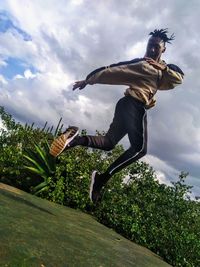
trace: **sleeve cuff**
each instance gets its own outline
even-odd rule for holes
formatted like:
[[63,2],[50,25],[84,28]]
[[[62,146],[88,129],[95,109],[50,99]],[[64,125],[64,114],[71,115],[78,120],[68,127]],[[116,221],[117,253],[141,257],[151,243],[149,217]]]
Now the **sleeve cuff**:
[[166,66],[164,70],[161,71],[164,72],[168,72],[169,68],[166,64]]

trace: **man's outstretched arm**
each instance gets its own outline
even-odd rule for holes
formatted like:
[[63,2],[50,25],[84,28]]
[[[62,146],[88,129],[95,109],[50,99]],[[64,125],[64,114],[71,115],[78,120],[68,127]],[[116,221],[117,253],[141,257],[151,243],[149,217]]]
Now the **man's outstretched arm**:
[[72,89],[74,90],[78,89],[81,90],[86,87],[87,83],[87,81],[86,80],[82,80],[80,81],[76,81],[74,84]]
[[101,84],[122,85],[130,85],[132,81],[133,76],[135,73],[134,68],[134,63],[136,63],[140,61],[145,59],[140,59],[138,58],[133,60],[129,61],[120,62],[115,64],[111,64],[110,66],[101,67],[97,69],[96,69],[89,74],[87,76],[85,80],[78,81],[74,83],[73,88],[73,90],[80,89],[80,90],[84,88],[87,84],[93,85],[98,83]]

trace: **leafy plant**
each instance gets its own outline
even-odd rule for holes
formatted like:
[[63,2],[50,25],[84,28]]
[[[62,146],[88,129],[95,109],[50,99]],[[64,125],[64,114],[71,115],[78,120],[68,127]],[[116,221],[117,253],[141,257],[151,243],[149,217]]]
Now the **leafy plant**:
[[6,112],[3,107],[0,106],[0,117],[2,121],[3,126],[0,130],[0,152],[1,150],[0,159],[0,181],[11,185],[19,188],[26,191],[30,192],[30,188],[34,187],[41,182],[43,178],[30,171],[23,166],[27,164],[27,159],[22,155],[27,151],[35,151],[35,144],[42,144],[46,142],[46,141],[51,142],[56,135],[60,133],[63,126],[61,123],[62,117],[58,123],[56,128],[54,131],[53,127],[48,127],[46,122],[42,128],[34,127],[34,123],[31,125],[26,124],[24,125],[18,123],[13,119],[11,115]]
[[47,189],[50,182],[49,178],[53,176],[55,174],[56,166],[56,161],[54,157],[49,153],[49,145],[47,141],[43,144],[43,147],[39,145],[35,144],[34,146],[34,150],[29,149],[26,152],[23,156],[27,161],[28,165],[25,165],[24,168],[36,174],[42,178],[43,178],[43,181],[33,188],[33,191],[36,195],[43,191]]

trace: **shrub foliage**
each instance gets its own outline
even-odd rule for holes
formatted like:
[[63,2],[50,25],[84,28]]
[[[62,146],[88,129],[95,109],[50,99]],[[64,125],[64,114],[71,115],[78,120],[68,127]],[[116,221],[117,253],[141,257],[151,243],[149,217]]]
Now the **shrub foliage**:
[[[38,195],[51,201],[92,213],[102,223],[114,229],[127,238],[152,250],[173,266],[186,267],[195,267],[200,266],[200,203],[190,198],[189,194],[191,187],[185,184],[187,173],[181,173],[178,180],[170,186],[159,183],[153,170],[149,165],[143,162],[137,162],[114,176],[108,183],[104,189],[101,203],[94,207],[89,200],[88,191],[90,176],[91,172],[96,169],[103,171],[123,152],[123,147],[118,145],[112,152],[107,152],[79,147],[68,150],[55,160],[49,154],[48,150],[50,142],[62,129],[61,120],[53,134],[53,128],[47,128],[47,123],[42,129],[31,126],[16,123],[12,116],[5,112],[4,108],[0,106],[0,114],[3,126],[0,130],[0,181]],[[82,135],[87,133],[83,130]]]

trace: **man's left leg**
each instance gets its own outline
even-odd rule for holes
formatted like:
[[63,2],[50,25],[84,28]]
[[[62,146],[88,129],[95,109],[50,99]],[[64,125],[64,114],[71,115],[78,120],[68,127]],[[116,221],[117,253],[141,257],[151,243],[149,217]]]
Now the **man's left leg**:
[[147,151],[147,123],[146,112],[145,112],[142,119],[142,127],[138,126],[137,131],[138,132],[134,132],[134,130],[130,130],[128,131],[128,135],[131,145],[131,147],[127,150],[113,163],[111,165],[106,172],[110,174],[111,175],[113,175],[121,170],[139,159],[145,155]]
[[90,193],[90,197],[93,202],[96,202],[100,196],[100,192],[102,187],[106,184],[111,177],[113,175],[132,163],[136,161],[145,155],[147,150],[147,125],[146,110],[140,106],[138,106],[133,103],[130,103],[135,105],[132,108],[132,113],[130,107],[128,111],[130,111],[129,116],[126,111],[126,119],[125,126],[127,130],[129,139],[132,146],[127,150],[109,166],[105,173],[99,174],[95,171],[92,176],[92,181],[96,181],[96,188],[95,183]]

